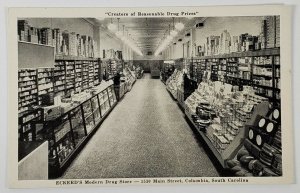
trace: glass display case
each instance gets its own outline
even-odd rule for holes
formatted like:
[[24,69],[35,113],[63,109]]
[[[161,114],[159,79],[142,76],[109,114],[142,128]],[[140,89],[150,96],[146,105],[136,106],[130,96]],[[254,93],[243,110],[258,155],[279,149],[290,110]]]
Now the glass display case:
[[49,142],[48,154],[49,168],[49,178],[56,178],[61,175],[67,165],[66,163],[73,159],[76,154],[74,154],[75,151],[79,151],[91,135],[97,128],[101,122],[114,106],[117,102],[116,95],[112,84],[85,101],[69,110],[59,117],[52,120],[43,121],[43,111],[40,109],[24,114],[19,117],[19,144],[26,142],[27,143],[32,143],[45,141]]
[[82,105],[84,116],[86,128],[88,135],[91,132],[94,127],[95,123],[94,120],[92,107],[91,102],[91,100],[87,100],[89,101],[84,102]]
[[98,96],[100,97],[101,96],[100,104],[102,117],[105,116],[105,115],[109,109],[110,107],[109,101],[108,94],[107,90],[102,91]]
[[110,103],[111,105],[117,102],[116,96],[114,90],[113,86],[112,84],[109,88],[108,86],[108,94],[110,101]]
[[74,140],[75,146],[81,145],[80,144],[85,138],[87,134],[86,133],[85,126],[83,120],[83,116],[81,106],[79,106],[74,109],[70,111],[71,125],[73,133]]
[[99,106],[99,102],[98,95],[97,95],[93,97],[92,96],[91,100],[93,112],[94,120],[95,120],[95,124],[98,124],[100,122],[101,118],[100,110]]

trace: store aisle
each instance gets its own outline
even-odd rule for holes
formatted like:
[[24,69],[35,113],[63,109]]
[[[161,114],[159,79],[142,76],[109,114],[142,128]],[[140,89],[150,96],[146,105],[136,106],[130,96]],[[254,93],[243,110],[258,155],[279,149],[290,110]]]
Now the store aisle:
[[172,99],[166,89],[164,84],[158,79],[150,79],[149,74],[145,74],[144,78],[137,80],[133,88],[113,110],[71,165],[62,177],[67,179],[80,178],[123,178],[128,177],[132,178],[137,177],[183,177],[220,176],[191,130],[177,104]]

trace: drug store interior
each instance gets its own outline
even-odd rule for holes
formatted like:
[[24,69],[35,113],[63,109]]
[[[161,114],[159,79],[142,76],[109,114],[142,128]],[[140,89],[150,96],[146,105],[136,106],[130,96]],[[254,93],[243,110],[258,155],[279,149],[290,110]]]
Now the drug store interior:
[[246,17],[235,17],[199,17],[129,18],[18,18],[18,160],[19,179],[67,179],[165,177],[207,177],[230,176],[246,177],[259,176],[282,176],[280,89],[280,16]]

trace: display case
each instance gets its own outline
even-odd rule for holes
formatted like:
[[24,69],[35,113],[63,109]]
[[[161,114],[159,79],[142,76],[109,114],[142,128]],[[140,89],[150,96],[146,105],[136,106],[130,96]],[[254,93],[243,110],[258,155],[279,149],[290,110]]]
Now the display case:
[[74,142],[76,147],[80,145],[81,143],[85,138],[87,134],[85,128],[84,120],[83,119],[83,115],[82,111],[81,106],[78,106],[70,111],[70,115],[72,131],[73,131]]
[[115,106],[117,102],[113,86],[113,84],[111,84],[97,93],[96,93],[91,97],[73,107],[60,116],[51,120],[43,121],[43,112],[39,109],[29,114],[25,114],[19,118],[19,141],[31,142],[48,140],[49,144],[49,152],[48,156],[49,164],[49,178],[58,178],[74,158],[80,150],[90,137],[97,129],[101,123]]

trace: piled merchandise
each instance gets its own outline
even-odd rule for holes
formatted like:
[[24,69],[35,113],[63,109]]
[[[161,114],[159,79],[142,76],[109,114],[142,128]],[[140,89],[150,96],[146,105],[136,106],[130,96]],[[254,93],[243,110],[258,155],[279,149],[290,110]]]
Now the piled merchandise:
[[176,100],[177,98],[177,91],[179,87],[180,87],[183,82],[183,72],[181,71],[179,71],[175,69],[174,73],[167,79],[166,83],[167,89],[172,95]]
[[135,72],[138,79],[142,78],[143,76],[144,71],[143,70],[140,66],[139,66],[135,68]]
[[108,81],[102,81],[100,85],[97,86],[90,89],[88,89],[83,92],[77,93],[72,95],[72,97],[68,98],[61,98],[60,100],[56,100],[54,105],[42,107],[44,111],[44,120],[48,121],[53,120],[69,111],[80,104],[81,104],[85,101],[104,90],[108,87],[113,84],[112,80]]
[[127,67],[128,68],[124,68],[123,73],[124,77],[122,77],[121,80],[122,82],[122,78],[125,80],[123,80],[127,85],[127,91],[130,91],[132,87],[136,80],[136,76],[134,71],[132,71]]
[[185,112],[192,120],[197,127],[198,130],[204,133],[211,142],[216,150],[221,154],[226,151],[227,147],[237,138],[242,138],[240,131],[244,132],[245,125],[250,119],[254,109],[258,104],[264,101],[268,101],[265,98],[255,95],[253,90],[249,87],[244,88],[244,91],[231,92],[231,90],[238,90],[227,84],[223,84],[217,81],[213,82],[209,81],[200,83],[197,90],[189,96],[185,102]]
[[244,146],[237,154],[234,160],[229,160],[227,163],[228,166],[233,175],[238,176],[282,176],[282,160],[281,139],[280,108],[271,108],[267,114],[261,115],[257,115],[255,120],[252,125],[247,126],[248,132],[247,130]]
[[163,68],[161,70],[161,78],[162,82],[164,82],[165,83],[170,76],[171,76],[175,69],[174,62],[175,61],[164,61]]
[[18,20],[18,40],[22,41],[54,46],[55,48],[54,50],[56,54],[61,55],[65,55],[85,57],[95,57],[97,50],[97,44],[91,36],[77,34],[74,32],[62,31],[58,28],[52,29],[48,27],[42,28],[38,28],[30,26],[27,20]]

